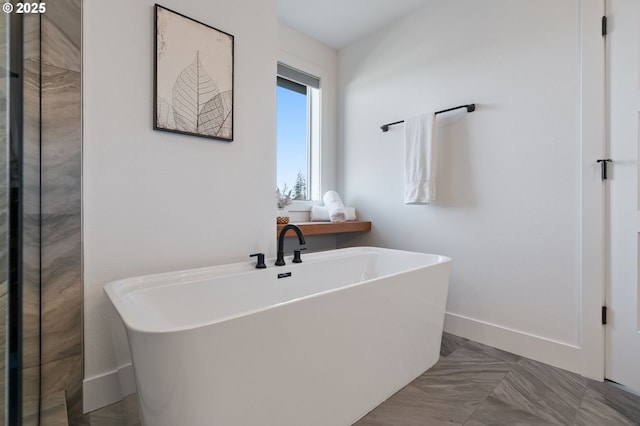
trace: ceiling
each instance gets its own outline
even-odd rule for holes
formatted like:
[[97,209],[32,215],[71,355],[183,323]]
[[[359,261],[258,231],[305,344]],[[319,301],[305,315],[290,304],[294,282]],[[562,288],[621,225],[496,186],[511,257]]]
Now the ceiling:
[[278,16],[280,20],[289,26],[318,40],[335,49],[340,49],[353,41],[386,25],[425,4],[429,0],[278,0]]

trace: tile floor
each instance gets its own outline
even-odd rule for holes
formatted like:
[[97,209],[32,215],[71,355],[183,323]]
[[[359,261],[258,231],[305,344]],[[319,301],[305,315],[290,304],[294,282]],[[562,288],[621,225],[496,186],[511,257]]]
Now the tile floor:
[[[117,403],[81,416],[69,422],[70,426],[141,426],[138,413],[138,404],[136,395],[134,394]],[[175,425],[178,426],[190,426],[188,425]]]
[[[494,425],[568,425],[595,426],[640,425],[640,397],[627,392],[608,382],[602,383],[586,379],[578,375],[452,335],[444,333],[440,360],[434,366],[357,422],[354,426],[385,426]],[[80,426],[140,426],[136,399],[132,396],[122,402],[82,416],[70,424]]]
[[[39,424],[42,426],[68,426],[66,398],[65,391],[59,391],[42,398],[40,408],[34,403],[31,408],[23,404],[23,419],[22,426],[36,426]],[[38,419],[37,414],[39,408],[42,422],[38,424]],[[29,413],[30,409],[34,411],[30,412]]]

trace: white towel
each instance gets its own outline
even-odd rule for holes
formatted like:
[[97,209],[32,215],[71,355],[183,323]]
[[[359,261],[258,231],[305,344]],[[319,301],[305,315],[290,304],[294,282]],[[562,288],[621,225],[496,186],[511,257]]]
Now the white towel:
[[[310,212],[310,222],[326,222],[331,221],[330,209],[325,206],[312,206]],[[335,208],[333,212],[335,217],[339,219],[340,213],[343,213],[346,221],[351,221],[356,219],[356,215],[355,208],[351,207],[345,207],[343,208]]]
[[351,207],[344,207],[344,211],[346,218],[347,222],[348,221],[356,220],[356,213],[355,208]]
[[338,222],[351,221],[356,219],[355,209],[352,207],[339,207],[335,208],[328,208],[330,220],[332,222]]
[[314,222],[319,221],[323,221],[327,222],[330,221],[329,210],[327,207],[321,206],[315,206],[315,205],[311,207],[310,212],[310,221]]
[[324,194],[323,199],[325,206],[331,209],[332,208],[340,208],[344,207],[344,204],[341,198],[337,192],[333,190],[329,190],[331,191],[328,191]]
[[404,136],[405,140],[404,154],[405,158],[405,167],[404,174],[405,180],[404,203],[409,204],[425,204],[435,200],[436,192],[436,153],[435,134],[435,113],[430,113],[406,119],[404,125],[405,132]]
[[346,217],[345,208],[343,207],[336,207],[334,208],[328,208],[329,211],[330,221],[335,223],[336,222],[344,222],[347,220]]

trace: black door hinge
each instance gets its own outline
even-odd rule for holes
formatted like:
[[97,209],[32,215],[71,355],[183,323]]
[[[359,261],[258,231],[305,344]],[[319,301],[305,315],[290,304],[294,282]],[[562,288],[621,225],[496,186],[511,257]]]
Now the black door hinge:
[[612,160],[610,159],[598,159],[596,163],[600,163],[601,167],[601,177],[603,181],[607,180],[608,179],[607,170],[607,164],[612,162]]
[[607,308],[606,306],[602,306],[602,314],[601,312],[602,318],[602,325],[606,325],[607,323]]
[[604,38],[607,34],[607,18],[608,17],[604,16],[602,18],[602,35]]

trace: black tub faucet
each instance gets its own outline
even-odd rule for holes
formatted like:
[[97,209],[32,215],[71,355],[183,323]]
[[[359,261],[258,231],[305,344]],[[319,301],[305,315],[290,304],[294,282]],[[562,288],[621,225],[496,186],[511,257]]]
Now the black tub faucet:
[[251,254],[250,257],[257,257],[257,262],[255,268],[258,269],[262,269],[266,268],[265,260],[265,256],[264,253],[254,253],[256,254]]
[[293,230],[297,234],[299,241],[300,246],[306,244],[303,232],[301,230],[299,227],[293,224],[287,224],[281,230],[278,238],[277,257],[275,264],[277,266],[281,266],[285,265],[284,256],[284,241],[285,235],[288,230]]

